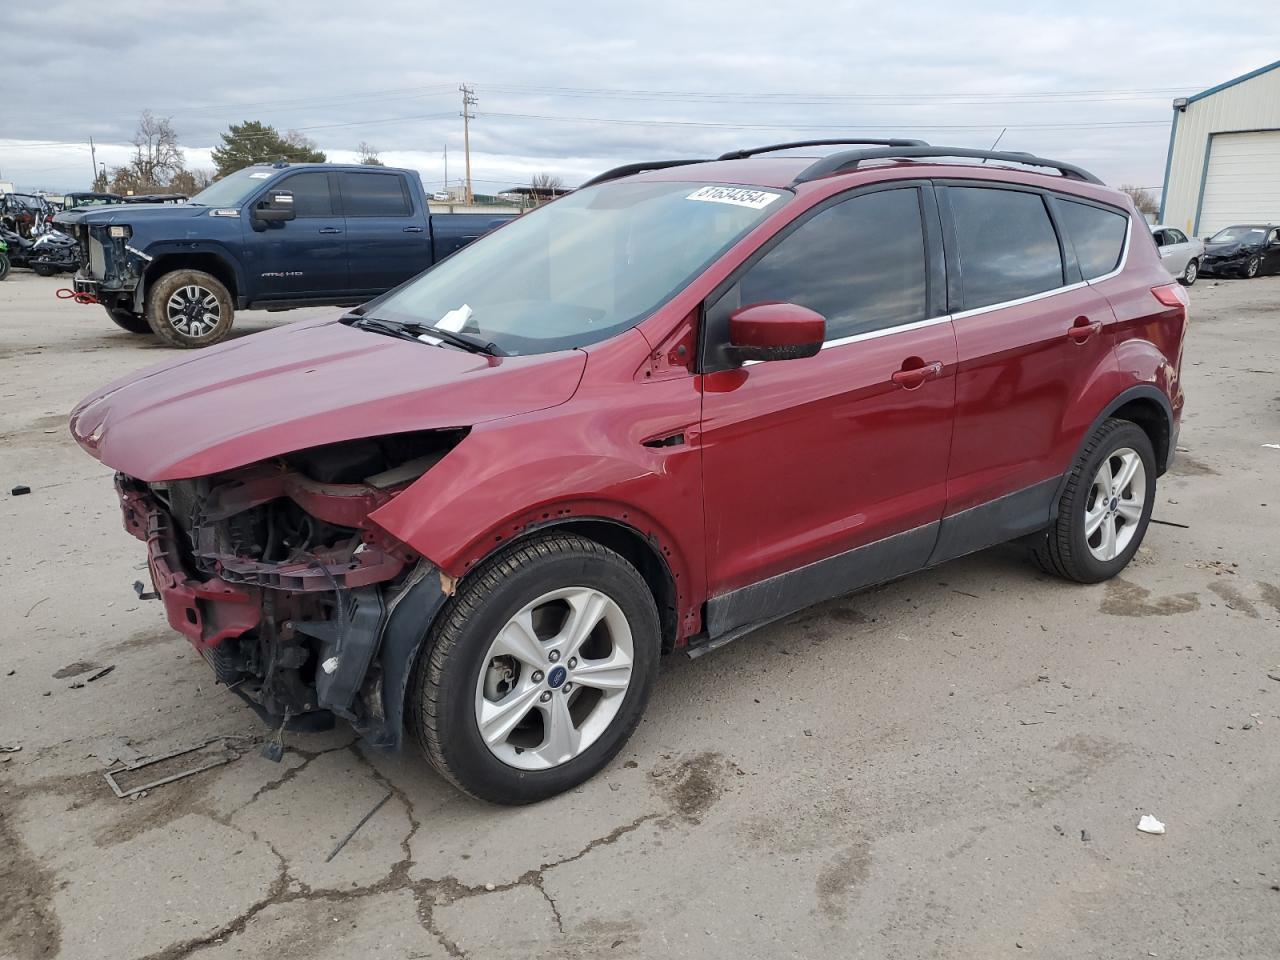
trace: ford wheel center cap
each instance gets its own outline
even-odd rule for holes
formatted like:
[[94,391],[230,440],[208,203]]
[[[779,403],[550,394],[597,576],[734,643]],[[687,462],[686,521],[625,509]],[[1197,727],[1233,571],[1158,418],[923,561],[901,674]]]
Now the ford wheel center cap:
[[550,672],[548,676],[548,685],[553,689],[559,688],[564,683],[567,678],[567,669],[563,666],[556,666]]

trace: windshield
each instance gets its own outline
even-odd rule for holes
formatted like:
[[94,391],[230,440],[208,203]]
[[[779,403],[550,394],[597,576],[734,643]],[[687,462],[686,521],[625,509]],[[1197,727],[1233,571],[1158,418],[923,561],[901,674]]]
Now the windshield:
[[267,179],[272,175],[273,171],[260,168],[250,167],[239,170],[212,184],[191,198],[188,203],[211,207],[233,207],[239,205]]
[[467,334],[513,355],[542,353],[578,347],[603,340],[639,322],[672,297],[738,239],[784,201],[786,191],[684,182],[613,182],[575,192],[518,219],[464,249],[368,308],[367,315],[396,322],[425,325]]
[[1267,231],[1263,227],[1245,226],[1231,226],[1220,231],[1210,238],[1210,242],[1225,243],[1241,243],[1248,244],[1261,243]]

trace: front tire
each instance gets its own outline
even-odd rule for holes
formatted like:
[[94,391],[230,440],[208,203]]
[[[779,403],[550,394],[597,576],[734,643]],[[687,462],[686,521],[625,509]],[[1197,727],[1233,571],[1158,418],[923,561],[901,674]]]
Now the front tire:
[[190,349],[213,345],[226,337],[233,323],[233,304],[227,288],[215,277],[202,271],[184,269],[165,274],[150,286],[146,301],[146,318],[152,332],[170,346]]
[[1198,261],[1194,258],[1189,260],[1184,270],[1182,275],[1178,278],[1180,283],[1188,287],[1194,285],[1199,273]]
[[1260,258],[1254,257],[1248,261],[1244,271],[1244,277],[1250,279],[1258,277],[1260,265]]
[[1153,447],[1145,431],[1130,421],[1108,418],[1090,438],[1072,470],[1059,503],[1058,517],[1034,551],[1037,561],[1045,571],[1079,583],[1094,583],[1113,578],[1128,564],[1143,540],[1152,513],[1156,482],[1156,465]]
[[37,261],[31,265],[31,268],[36,275],[43,277],[51,277],[58,273],[59,269],[47,263]]
[[661,628],[654,599],[641,574],[620,555],[592,541],[572,535],[547,534],[514,544],[468,575],[438,617],[410,680],[408,723],[431,763],[444,777],[469,794],[494,803],[517,805],[539,801],[581,784],[602,769],[626,743],[640,719],[657,676]]
[[11,268],[11,264],[8,255],[0,254],[0,282],[7,278]]

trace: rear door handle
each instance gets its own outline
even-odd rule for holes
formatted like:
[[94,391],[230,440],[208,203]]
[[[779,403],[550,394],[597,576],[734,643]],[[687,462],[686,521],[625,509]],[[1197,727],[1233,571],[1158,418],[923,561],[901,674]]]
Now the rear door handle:
[[422,233],[424,230],[424,228],[420,226],[407,226],[402,228],[402,232],[409,233]]
[[1072,327],[1068,330],[1067,335],[1070,339],[1077,343],[1083,343],[1096,333],[1101,330],[1102,322],[1089,322],[1087,318],[1083,317],[1078,317]]
[[319,234],[338,234],[342,233],[341,228],[331,227],[324,227],[319,229]]
[[919,366],[914,366],[910,368],[905,367],[893,373],[891,378],[894,383],[906,389],[914,389],[922,385],[926,380],[940,375],[944,364],[939,360]]

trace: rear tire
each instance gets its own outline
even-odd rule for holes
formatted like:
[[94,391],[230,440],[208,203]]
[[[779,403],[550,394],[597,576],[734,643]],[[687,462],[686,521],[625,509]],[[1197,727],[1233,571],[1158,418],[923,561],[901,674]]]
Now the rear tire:
[[1182,275],[1178,279],[1181,284],[1188,287],[1194,285],[1199,273],[1198,261],[1193,258],[1187,264]]
[[31,268],[36,275],[43,277],[50,277],[59,272],[59,269],[43,262],[36,262],[31,265]]
[[[1126,566],[1142,542],[1150,520],[1156,488],[1156,466],[1154,450],[1146,432],[1130,421],[1109,418],[1092,435],[1074,465],[1060,500],[1057,519],[1034,550],[1036,560],[1045,571],[1079,583],[1095,583],[1112,578]],[[1133,467],[1128,480],[1118,474],[1126,463]],[[1110,531],[1112,550],[1105,549],[1105,532]]]
[[103,306],[113,323],[122,329],[131,333],[140,335],[153,333],[145,317],[144,317],[125,309]]
[[[640,573],[618,554],[590,540],[566,534],[546,534],[513,544],[468,575],[438,616],[410,677],[408,724],[432,765],[455,786],[478,798],[499,804],[528,804],[556,795],[591,778],[617,754],[638,724],[656,678],[661,643],[659,619],[653,596]],[[571,640],[574,635],[588,638],[578,646]],[[587,624],[586,633],[575,631],[576,624]]]
[[11,268],[11,264],[8,255],[0,254],[0,282],[7,278]]
[[164,275],[151,285],[146,298],[146,318],[152,332],[168,345],[187,349],[209,346],[219,342],[230,332],[233,320],[233,304],[227,288],[215,277],[202,271],[182,269]]

